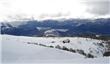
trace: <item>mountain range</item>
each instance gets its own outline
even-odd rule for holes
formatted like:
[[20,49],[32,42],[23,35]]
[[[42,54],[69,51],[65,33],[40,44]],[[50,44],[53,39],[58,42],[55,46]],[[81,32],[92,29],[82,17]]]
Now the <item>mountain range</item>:
[[[55,20],[51,19],[43,20],[28,20],[24,21],[26,20],[11,22],[1,22],[0,24],[1,34],[7,34],[21,36],[45,36],[49,34],[53,34],[48,36],[53,36],[57,34],[58,37],[66,37],[81,36],[95,35],[106,36],[110,36],[110,18],[100,18],[98,19],[65,19]],[[49,33],[46,33],[47,32]]]

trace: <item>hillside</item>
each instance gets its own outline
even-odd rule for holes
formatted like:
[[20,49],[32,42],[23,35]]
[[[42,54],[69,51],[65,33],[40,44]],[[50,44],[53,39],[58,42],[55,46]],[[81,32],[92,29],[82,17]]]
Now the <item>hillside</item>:
[[[57,63],[55,64],[60,63],[68,63],[66,64],[71,63],[76,64],[76,63],[80,64],[84,63],[88,64],[92,63],[97,64],[97,63],[102,64],[109,64],[109,60],[110,58],[105,56],[103,56],[103,53],[107,51],[107,48],[105,43],[101,43],[103,42],[100,40],[90,39],[74,37],[75,38],[68,37],[60,38],[48,37],[50,38],[40,37],[31,37],[17,36],[5,35],[1,35],[2,37],[2,62],[5,63]],[[67,40],[68,38],[70,41],[70,42]],[[89,56],[85,56],[88,54],[89,54]],[[58,47],[59,45],[60,47],[60,48]],[[71,51],[70,49],[71,47]],[[84,51],[84,55],[83,53]]]

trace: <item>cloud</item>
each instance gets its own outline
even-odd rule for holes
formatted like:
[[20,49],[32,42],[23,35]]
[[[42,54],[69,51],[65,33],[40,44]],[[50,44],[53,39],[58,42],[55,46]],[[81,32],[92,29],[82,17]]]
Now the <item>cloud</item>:
[[59,13],[47,14],[42,14],[38,17],[40,18],[51,17],[49,18],[60,17],[65,17],[70,15],[69,11],[68,13],[64,13],[60,12]]
[[85,10],[89,13],[96,15],[106,15],[110,14],[110,1],[108,0],[89,0],[83,3],[87,4],[85,5],[87,6],[87,10]]
[[0,20],[6,19],[8,19],[6,18],[11,16],[12,19],[14,17],[15,19],[16,16],[20,18],[23,16],[23,19],[26,15],[26,19],[28,16],[29,18],[33,16],[34,17],[38,19],[42,19],[47,17],[48,19],[48,17],[51,18],[91,18],[102,16],[102,17],[106,15],[109,17],[110,17],[110,1],[108,0],[0,0]]

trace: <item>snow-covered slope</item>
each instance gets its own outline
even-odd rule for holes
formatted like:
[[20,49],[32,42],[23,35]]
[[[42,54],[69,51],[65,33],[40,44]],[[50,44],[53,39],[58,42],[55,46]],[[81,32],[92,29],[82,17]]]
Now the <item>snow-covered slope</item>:
[[52,37],[54,38],[50,37],[46,38],[44,37],[40,37],[36,39],[34,40],[36,41],[30,41],[26,42],[29,44],[33,44],[47,47],[60,49],[63,50],[69,51],[74,53],[78,53],[83,55],[87,57],[103,57],[104,52],[106,52],[106,48],[107,50],[106,45],[107,44],[101,43],[104,41],[98,40],[87,38],[73,37],[74,38],[70,37],[58,37],[56,38]]
[[[63,38],[57,38],[51,37],[47,38],[41,37],[32,37],[16,36],[6,35],[2,35],[2,62],[5,63],[12,63],[14,62],[19,63],[23,62],[24,63],[30,63],[28,62],[33,63],[66,63],[66,64],[70,63],[75,64],[73,63],[77,64],[76,63],[80,64],[84,63],[88,64],[93,63],[98,64],[96,63],[105,64],[109,64],[109,56],[108,58],[106,57],[102,57],[102,55],[100,51],[104,52],[105,50],[105,48],[100,46],[98,46],[98,42],[99,43],[102,41],[89,39],[83,38],[71,38],[67,37]],[[64,46],[68,48],[83,50],[85,53],[89,53],[90,51],[91,50],[92,50],[92,54],[97,56],[99,58],[85,58],[85,56],[81,54],[63,50],[55,48],[53,48],[57,45],[61,46],[60,47]],[[68,39],[70,40],[69,44],[67,40]],[[66,43],[62,43],[63,40]],[[49,47],[49,46],[53,46],[54,47]],[[100,53],[95,53],[98,52]]]
[[59,32],[57,30],[53,29],[49,30],[48,30],[44,32],[44,36],[52,36],[56,37],[60,36]]

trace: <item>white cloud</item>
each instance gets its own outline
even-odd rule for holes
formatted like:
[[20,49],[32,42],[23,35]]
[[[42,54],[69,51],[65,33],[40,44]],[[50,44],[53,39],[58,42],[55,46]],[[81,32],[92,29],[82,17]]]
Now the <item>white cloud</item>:
[[85,4],[87,7],[87,12],[97,15],[101,15],[99,16],[103,15],[107,15],[110,14],[110,0],[88,0],[90,1],[86,1]]
[[[63,17],[67,17],[78,18],[76,17],[81,18],[87,18],[85,17],[90,18],[95,16],[93,15],[88,13],[87,11],[88,7],[94,6],[94,4],[91,4],[91,6],[88,6],[88,4],[86,4],[91,2],[91,0],[82,0],[84,1],[80,0],[0,0],[0,19],[2,18],[6,18],[8,16],[17,16],[15,15],[19,16],[22,15],[22,17],[27,16],[27,17],[31,17],[33,16],[37,18],[37,19],[41,19],[42,17],[40,16],[43,16],[43,18],[47,18],[60,17],[60,16]],[[101,14],[103,12],[102,10]],[[86,2],[88,3],[83,3]],[[90,8],[89,10],[91,11]]]

